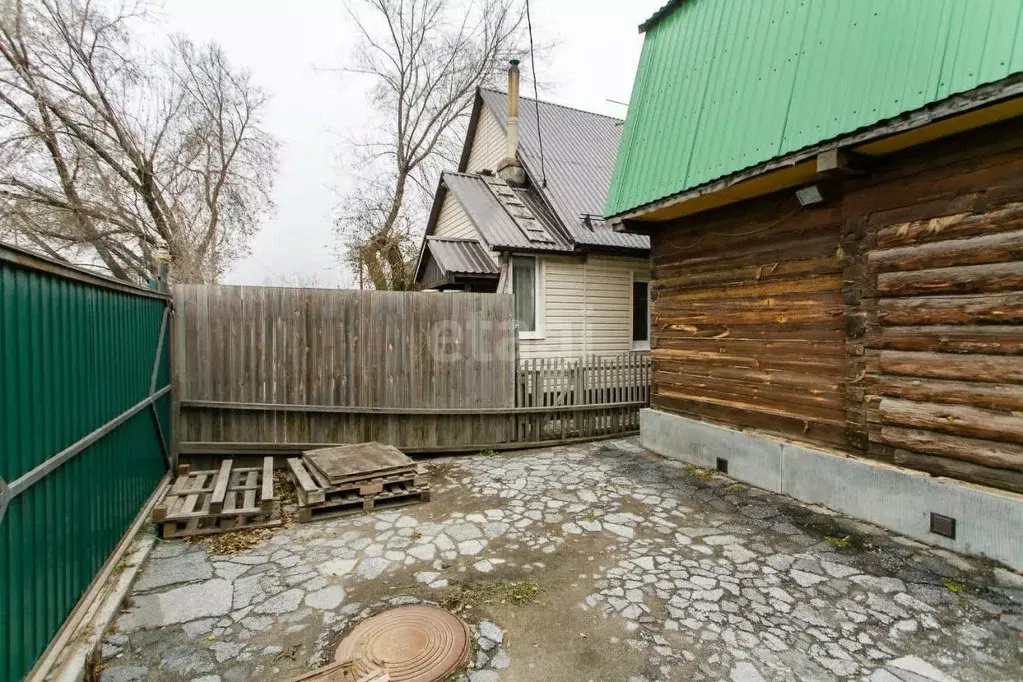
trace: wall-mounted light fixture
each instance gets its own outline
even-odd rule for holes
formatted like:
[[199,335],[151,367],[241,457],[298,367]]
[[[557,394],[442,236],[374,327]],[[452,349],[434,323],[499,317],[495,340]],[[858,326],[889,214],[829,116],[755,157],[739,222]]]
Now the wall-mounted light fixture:
[[813,185],[797,190],[796,195],[800,205],[804,207],[809,206],[823,202],[824,198],[822,193],[818,185]]

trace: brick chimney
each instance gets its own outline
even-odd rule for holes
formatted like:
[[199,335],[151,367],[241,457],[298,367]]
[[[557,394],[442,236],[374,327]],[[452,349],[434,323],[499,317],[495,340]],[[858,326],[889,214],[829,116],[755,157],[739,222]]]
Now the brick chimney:
[[508,71],[508,103],[507,134],[505,158],[499,163],[497,170],[498,176],[510,185],[523,186],[526,182],[526,174],[517,156],[519,140],[518,115],[519,101],[519,60],[512,59]]

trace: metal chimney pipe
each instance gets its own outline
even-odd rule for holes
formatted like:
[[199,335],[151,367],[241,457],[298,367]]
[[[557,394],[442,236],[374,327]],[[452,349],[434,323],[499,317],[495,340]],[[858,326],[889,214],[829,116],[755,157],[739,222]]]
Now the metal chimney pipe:
[[512,59],[508,71],[508,115],[507,136],[506,159],[516,159],[517,155],[519,138],[518,121],[519,97],[519,60]]
[[508,87],[506,153],[497,170],[500,177],[510,184],[517,185],[524,185],[526,181],[525,172],[518,160],[517,155],[519,143],[519,126],[518,122],[519,106],[519,60],[511,59],[508,71]]

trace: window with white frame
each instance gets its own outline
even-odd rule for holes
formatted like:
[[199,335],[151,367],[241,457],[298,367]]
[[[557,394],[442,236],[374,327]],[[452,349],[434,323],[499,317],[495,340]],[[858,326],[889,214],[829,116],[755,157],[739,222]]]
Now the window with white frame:
[[632,285],[632,350],[650,350],[650,294],[648,281],[639,281],[634,279]]
[[515,319],[520,336],[524,338],[536,338],[540,331],[539,317],[540,313],[539,296],[539,262],[537,258],[532,256],[513,256],[511,260],[512,266],[512,288],[514,297]]

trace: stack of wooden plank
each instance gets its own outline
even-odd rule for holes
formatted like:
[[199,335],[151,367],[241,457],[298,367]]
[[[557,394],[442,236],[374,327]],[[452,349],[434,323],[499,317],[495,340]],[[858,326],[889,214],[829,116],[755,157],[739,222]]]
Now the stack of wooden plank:
[[188,464],[179,466],[176,479],[164,499],[153,511],[153,522],[160,526],[164,539],[220,533],[226,531],[276,526],[281,524],[279,510],[275,510],[275,499],[273,481],[273,457],[265,457],[262,467],[248,467],[234,468],[232,459],[224,460],[218,470],[192,471]]
[[306,451],[301,458],[290,458],[288,463],[299,501],[299,522],[306,522],[321,518],[373,511],[379,509],[429,501],[429,487],[425,473],[416,463],[394,447],[372,442]]

